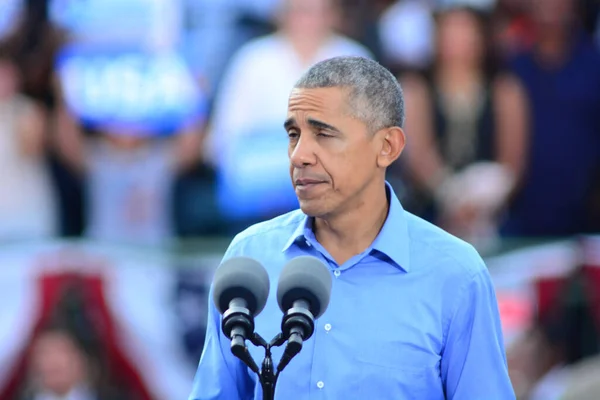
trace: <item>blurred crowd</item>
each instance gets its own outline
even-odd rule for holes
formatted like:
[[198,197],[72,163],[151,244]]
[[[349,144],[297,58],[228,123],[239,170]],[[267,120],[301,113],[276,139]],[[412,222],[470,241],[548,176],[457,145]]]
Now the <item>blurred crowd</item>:
[[[146,38],[127,38],[119,16],[135,17],[135,7],[116,6],[117,2],[91,2],[115,24],[81,32],[64,22],[75,1],[5,1],[0,44],[0,174],[0,239],[27,239],[54,236],[82,236],[107,241],[156,244],[180,237],[232,234],[248,225],[297,207],[287,174],[286,138],[283,129],[289,91],[303,70],[319,60],[339,55],[372,57],[397,74],[406,96],[408,145],[404,155],[389,173],[389,179],[407,209],[443,227],[485,250],[504,237],[559,237],[600,230],[600,2],[593,0],[364,0],[177,1],[123,2],[155,10],[155,17],[139,24],[148,24]],[[147,127],[142,121],[111,119],[88,122],[69,101],[70,74],[58,74],[56,61],[61,50],[74,43],[139,40],[149,53],[182,49],[180,33],[195,10],[194,35],[187,35],[186,55],[193,54],[193,82],[206,100],[206,109],[167,127]]]
[[[600,232],[600,0],[2,0],[0,10],[0,243],[61,237],[82,237],[100,241],[152,246],[187,237],[233,235],[246,226],[298,207],[288,176],[287,137],[283,128],[289,91],[303,71],[319,60],[341,55],[371,57],[389,68],[398,78],[405,93],[407,148],[387,177],[406,209],[469,241],[481,250],[492,249],[505,238],[558,238]],[[540,311],[533,329],[508,352],[513,383],[520,398],[553,400],[565,385],[567,370],[589,383],[596,382],[600,334],[596,328],[599,280],[595,269],[580,269],[556,282],[538,281]],[[82,320],[84,302],[102,305],[102,300],[89,300],[87,285],[75,283],[81,290],[68,290],[53,314],[41,323],[21,371],[29,371],[14,389],[21,400],[150,398],[141,386],[131,392],[103,392],[118,385],[129,369],[106,368],[106,334],[92,333],[109,322]],[[68,59],[68,52],[77,46],[109,54],[125,44],[151,59],[162,60],[141,78],[133,73],[140,59],[127,58],[122,65],[104,61],[85,64],[85,56]],[[194,348],[194,365],[202,345],[202,326],[184,339]],[[158,117],[159,104],[169,104],[181,111],[166,123]],[[205,302],[206,292],[200,286],[198,298]],[[177,80],[188,73],[190,81]]]

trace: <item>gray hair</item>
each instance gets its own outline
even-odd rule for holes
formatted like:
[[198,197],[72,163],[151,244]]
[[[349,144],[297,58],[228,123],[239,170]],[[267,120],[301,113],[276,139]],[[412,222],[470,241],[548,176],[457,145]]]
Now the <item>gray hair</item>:
[[349,89],[348,98],[352,116],[364,122],[371,131],[375,132],[381,129],[395,126],[403,127],[405,118],[404,99],[402,90],[397,80],[391,72],[375,61],[362,57],[345,56],[331,58],[317,63],[310,68],[296,83],[294,87],[310,89],[336,87]]

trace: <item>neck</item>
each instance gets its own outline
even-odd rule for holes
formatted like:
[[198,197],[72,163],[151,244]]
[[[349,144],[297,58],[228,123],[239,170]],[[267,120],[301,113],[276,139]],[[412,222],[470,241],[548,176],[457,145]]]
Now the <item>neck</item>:
[[299,36],[288,34],[286,34],[288,40],[302,64],[308,65],[308,64],[312,63],[322,45],[326,42],[327,38],[314,36],[315,37],[303,36]]
[[371,245],[379,233],[385,222],[389,209],[389,204],[384,183],[376,181],[364,191],[372,191],[365,195],[357,204],[353,204],[349,211],[321,218],[315,218],[314,229],[316,238],[328,251],[340,265],[353,256],[361,253]]
[[448,65],[438,69],[436,73],[437,80],[443,85],[462,86],[470,84],[470,83],[480,81],[482,78],[482,73],[477,67],[470,65],[463,65],[456,63],[458,64]]

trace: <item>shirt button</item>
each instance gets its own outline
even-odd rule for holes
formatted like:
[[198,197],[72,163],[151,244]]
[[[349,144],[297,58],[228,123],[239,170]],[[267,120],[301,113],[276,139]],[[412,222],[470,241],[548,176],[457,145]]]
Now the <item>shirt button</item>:
[[322,381],[318,381],[317,383],[317,387],[320,389],[322,389],[324,386],[324,382]]
[[326,332],[329,332],[330,331],[332,327],[331,324],[328,323],[324,325],[324,328]]
[[334,272],[334,276],[337,277],[339,277],[341,273],[339,270],[335,270]]

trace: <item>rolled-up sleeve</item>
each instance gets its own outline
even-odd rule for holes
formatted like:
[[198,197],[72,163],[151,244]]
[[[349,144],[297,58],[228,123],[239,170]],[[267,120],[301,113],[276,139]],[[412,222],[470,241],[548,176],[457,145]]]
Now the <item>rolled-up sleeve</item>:
[[494,400],[502,400],[515,399],[515,395],[509,378],[504,344],[496,296],[488,271],[482,260],[477,269],[458,291],[452,319],[449,324],[441,364],[441,371],[447,399]]
[[[253,382],[248,372],[247,366],[234,356],[230,350],[230,340],[221,332],[221,317],[212,300],[213,289],[211,285],[209,296],[209,308],[205,343],[197,371],[194,379],[192,391],[188,400],[248,400],[253,398]],[[237,252],[236,242],[235,238],[222,260],[235,256]]]

